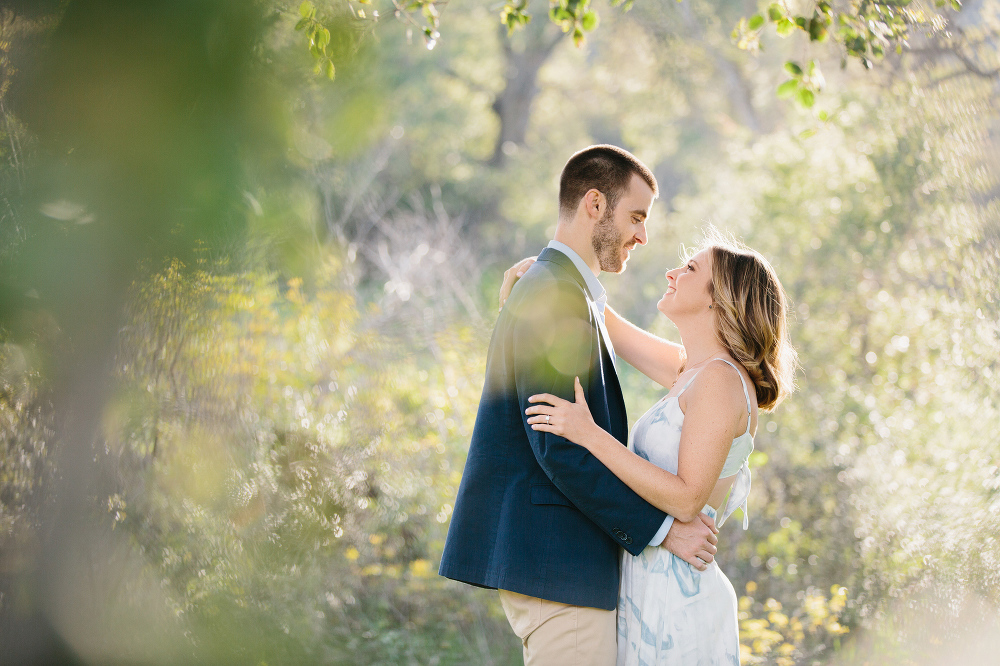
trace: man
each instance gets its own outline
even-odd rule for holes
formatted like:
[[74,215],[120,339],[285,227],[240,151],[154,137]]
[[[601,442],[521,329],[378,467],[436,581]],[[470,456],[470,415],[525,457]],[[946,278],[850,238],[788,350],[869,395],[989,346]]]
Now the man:
[[602,319],[606,295],[596,276],[602,271],[622,273],[632,249],[647,242],[645,224],[658,189],[651,171],[628,151],[602,144],[576,153],[565,165],[560,181],[560,212],[555,237],[513,289],[496,323],[488,354],[486,378],[468,457],[439,571],[440,575],[478,586],[497,589],[512,629],[522,639],[525,665],[611,665],[616,655],[616,610],[619,580],[619,546],[636,555],[648,545],[661,545],[701,569],[706,565],[695,553],[715,553],[714,525],[709,518],[680,524],[636,495],[585,449],[563,438],[530,429],[525,412],[529,395],[547,393],[574,400],[574,377],[579,377],[596,422],[625,444],[628,422],[614,363],[614,352]]

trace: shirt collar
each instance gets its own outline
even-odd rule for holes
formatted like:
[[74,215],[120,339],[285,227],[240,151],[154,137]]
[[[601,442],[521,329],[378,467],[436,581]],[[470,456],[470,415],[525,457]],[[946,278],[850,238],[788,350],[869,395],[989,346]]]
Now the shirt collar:
[[556,240],[551,240],[547,246],[565,254],[572,262],[582,276],[589,291],[602,316],[607,302],[607,292],[601,283],[593,273],[592,270],[574,250],[567,245]]

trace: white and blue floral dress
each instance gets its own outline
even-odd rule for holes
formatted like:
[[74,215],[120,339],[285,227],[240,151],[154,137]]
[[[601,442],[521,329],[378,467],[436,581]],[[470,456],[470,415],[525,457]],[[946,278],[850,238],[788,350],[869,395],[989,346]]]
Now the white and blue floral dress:
[[[663,548],[650,546],[637,556],[624,552],[622,556],[618,614],[618,666],[739,666],[739,634],[737,618],[737,599],[733,586],[714,561],[703,573]],[[693,383],[693,376],[677,395],[660,400],[636,422],[629,440],[629,449],[671,473],[677,474],[679,447],[684,416],[677,399]],[[751,406],[746,384],[741,374],[748,412],[747,432],[734,440],[720,478],[736,475],[718,526],[738,507],[743,509],[746,529],[746,501],[751,486],[747,460],[753,448],[749,412]],[[716,510],[707,505],[702,511],[715,518]]]

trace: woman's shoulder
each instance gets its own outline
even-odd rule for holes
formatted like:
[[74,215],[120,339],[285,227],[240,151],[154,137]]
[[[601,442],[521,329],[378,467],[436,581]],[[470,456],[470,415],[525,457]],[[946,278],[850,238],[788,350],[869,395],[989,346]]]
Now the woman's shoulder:
[[703,396],[713,400],[719,400],[727,406],[731,406],[745,412],[748,398],[751,403],[751,407],[755,407],[753,393],[749,389],[752,383],[746,370],[739,362],[726,355],[715,358],[698,371],[692,382],[690,391],[695,391],[692,397],[696,399]]

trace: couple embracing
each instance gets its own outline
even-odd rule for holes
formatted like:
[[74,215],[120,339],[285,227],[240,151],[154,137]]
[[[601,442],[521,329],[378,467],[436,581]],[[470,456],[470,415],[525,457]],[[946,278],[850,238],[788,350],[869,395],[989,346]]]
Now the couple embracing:
[[[560,179],[559,218],[554,238],[535,260],[524,260],[507,271],[501,293],[502,308],[490,344],[483,393],[439,573],[467,584],[497,589],[510,625],[522,642],[525,665],[740,664],[735,590],[714,561],[718,528],[740,506],[746,528],[746,501],[750,487],[749,458],[759,409],[770,410],[789,392],[796,358],[787,338],[784,292],[769,263],[755,251],[722,239],[710,240],[681,267],[666,271],[666,290],[656,307],[677,326],[683,345],[667,342],[632,325],[609,307],[599,272],[622,273],[631,251],[647,242],[646,224],[658,187],[650,170],[626,150],[602,144],[578,152],[566,163]],[[629,437],[624,401],[615,367],[620,357],[671,391],[636,422]]]

